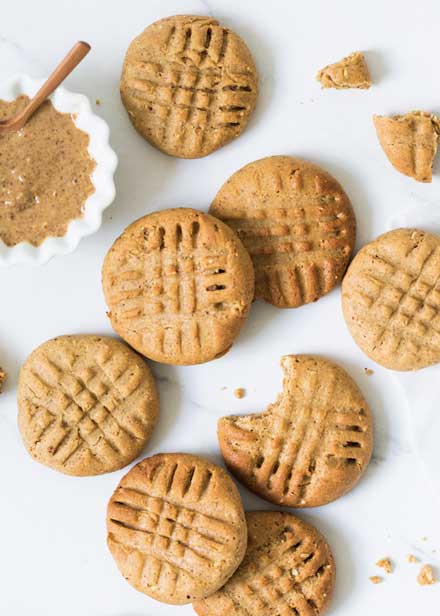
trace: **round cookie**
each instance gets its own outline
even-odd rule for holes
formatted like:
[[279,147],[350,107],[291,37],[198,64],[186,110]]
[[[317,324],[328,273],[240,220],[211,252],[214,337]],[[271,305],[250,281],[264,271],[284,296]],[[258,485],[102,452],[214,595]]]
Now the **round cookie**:
[[95,475],[120,469],[136,458],[141,453],[154,428],[159,405],[155,382],[148,367],[140,357],[123,343],[108,337],[89,335],[73,335],[55,338],[44,343],[32,352],[21,369],[18,387],[18,423],[22,438],[30,455],[39,462],[66,474],[80,476]]
[[322,535],[313,527],[288,513],[271,511],[255,511],[246,514],[248,529],[248,547],[243,562],[223,588],[205,599],[195,602],[193,607],[199,616],[265,616],[274,615],[319,616],[326,610],[332,599],[335,581],[336,568],[329,545]]
[[352,379],[341,367],[320,357],[303,355],[291,355],[282,357],[281,364],[284,373],[283,390],[277,400],[262,413],[220,418],[218,425],[218,435],[221,451],[228,469],[248,488],[263,498],[275,504],[290,507],[312,507],[326,504],[340,497],[356,484],[367,467],[373,448],[373,422],[371,413],[360,391]]
[[248,315],[254,292],[254,275],[251,261],[243,245],[229,227],[207,214],[191,209],[180,208],[155,212],[132,223],[115,242],[106,256],[103,268],[103,286],[112,325],[116,332],[138,351],[156,361],[171,364],[195,364],[209,361],[226,353],[232,345]]
[[345,321],[354,340],[369,357],[386,368],[403,371],[420,369],[440,361],[440,237],[416,229],[406,228],[391,231],[380,236],[374,241],[364,246],[355,257],[344,279],[342,289],[342,304]]
[[162,602],[179,605],[203,598],[219,589],[233,573],[243,559],[247,542],[247,529],[239,492],[229,475],[220,467],[198,456],[177,453],[156,455],[140,462],[123,477],[109,502],[107,515],[108,545],[121,573],[134,588]]
[[159,20],[145,29],[130,45],[125,58],[120,85],[122,101],[136,130],[154,146],[169,155],[184,158],[199,158],[207,155],[239,136],[244,129],[255,106],[257,95],[257,73],[251,53],[241,38],[211,17],[180,15]]
[[256,281],[256,296],[280,308],[298,307],[304,304],[315,301],[333,289],[340,281],[347,267],[355,243],[356,221],[349,199],[340,185],[331,175],[313,164],[287,156],[273,156],[250,163],[232,175],[219,191],[210,207],[210,213],[222,220],[235,230],[250,254],[254,264]]

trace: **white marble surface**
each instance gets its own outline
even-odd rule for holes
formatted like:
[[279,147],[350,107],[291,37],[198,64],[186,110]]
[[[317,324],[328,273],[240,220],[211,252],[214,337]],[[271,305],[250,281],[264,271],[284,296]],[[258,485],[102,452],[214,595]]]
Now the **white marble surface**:
[[[439,111],[436,50],[440,7],[436,0],[420,0],[396,11],[396,3],[377,0],[357,4],[347,0],[269,3],[255,0],[153,1],[43,0],[33,3],[15,0],[0,25],[0,41],[9,41],[0,47],[0,71],[15,72],[17,54],[34,62],[33,75],[45,74],[77,38],[90,41],[94,51],[65,85],[103,103],[97,110],[112,127],[112,144],[121,160],[116,177],[118,195],[98,234],[83,241],[75,254],[60,257],[41,268],[20,267],[1,271],[0,361],[11,374],[6,393],[0,397],[1,505],[0,612],[13,616],[78,616],[155,616],[193,613],[191,606],[179,608],[156,603],[136,592],[120,577],[106,549],[104,519],[106,502],[123,471],[96,478],[79,479],[62,476],[31,461],[24,451],[16,427],[15,387],[20,363],[37,344],[60,333],[91,332],[110,333],[99,281],[102,258],[114,238],[135,217],[158,208],[186,204],[206,210],[219,185],[236,169],[252,159],[275,153],[292,153],[322,164],[342,182],[352,200],[359,221],[359,246],[385,229],[390,218],[409,207],[440,206],[439,175],[431,185],[419,185],[393,171],[378,146],[371,123],[371,113],[403,112],[416,107]],[[331,616],[389,614],[435,616],[439,611],[440,585],[422,588],[415,582],[418,566],[404,562],[409,551],[438,567],[440,550],[439,511],[412,446],[412,434],[407,419],[407,402],[397,381],[386,371],[367,361],[348,335],[341,316],[339,290],[313,305],[297,310],[280,311],[258,302],[238,342],[226,357],[206,365],[184,368],[153,366],[161,387],[162,401],[160,423],[145,453],[181,450],[203,453],[219,461],[215,432],[217,418],[226,413],[262,410],[280,389],[281,373],[278,364],[281,354],[298,352],[321,353],[340,362],[359,383],[376,416],[376,446],[372,463],[357,489],[327,507],[301,512],[301,516],[317,525],[327,536],[335,552],[339,575]],[[208,158],[196,161],[173,160],[152,149],[132,130],[118,97],[118,81],[122,59],[128,43],[145,25],[164,15],[184,12],[211,13],[242,34],[254,53],[261,76],[261,93],[257,111],[243,137]],[[367,92],[322,92],[314,79],[316,69],[356,49],[365,50],[376,86]],[[379,586],[372,586],[367,577],[381,572],[373,565],[380,556],[392,556],[397,570]],[[247,508],[269,507],[242,489]],[[240,401],[232,393],[235,387],[245,387],[249,394]],[[374,375],[367,377],[363,368],[374,368]],[[434,397],[436,380],[427,384]]]

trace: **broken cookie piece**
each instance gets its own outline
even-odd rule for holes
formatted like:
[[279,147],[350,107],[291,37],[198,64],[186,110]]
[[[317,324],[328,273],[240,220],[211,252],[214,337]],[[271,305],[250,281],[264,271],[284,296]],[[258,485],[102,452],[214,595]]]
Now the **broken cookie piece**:
[[388,117],[384,116],[373,116],[374,123],[379,141],[390,162],[396,170],[420,182],[432,182],[432,167],[440,136],[440,120],[435,115],[421,111],[414,111],[407,114]]
[[384,569],[388,574],[392,572],[393,567],[392,566],[391,560],[388,558],[382,558],[376,562],[376,566]]
[[7,377],[7,373],[0,367],[0,393],[2,393],[5,381],[6,381]]
[[432,567],[429,565],[423,565],[419,573],[417,578],[417,582],[422,586],[435,584],[437,580],[436,579]]
[[360,52],[355,52],[335,63],[328,65],[319,71],[316,78],[321,84],[322,88],[349,89],[349,88],[368,89],[372,84],[368,67],[364,55]]

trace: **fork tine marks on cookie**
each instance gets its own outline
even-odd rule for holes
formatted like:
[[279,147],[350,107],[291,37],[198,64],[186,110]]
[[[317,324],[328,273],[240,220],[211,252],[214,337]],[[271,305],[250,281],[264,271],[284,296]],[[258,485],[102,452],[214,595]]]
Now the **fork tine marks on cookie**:
[[312,356],[285,356],[282,360],[284,375],[282,395],[262,413],[219,419],[218,432],[219,444],[226,464],[233,474],[249,488],[267,500],[279,505],[298,507],[317,506],[338,498],[356,483],[368,464],[372,450],[373,434],[371,414],[361,394],[352,380],[339,366],[321,358]]
[[248,548],[243,562],[224,587],[212,595],[193,604],[195,611],[201,616],[227,616],[231,613],[235,616],[267,616],[272,615],[293,616],[319,616],[329,605],[333,591],[335,574],[334,563],[329,547],[322,536],[314,529],[288,514],[277,512],[264,511],[247,513],[249,536]]
[[[200,458],[186,454],[162,454],[143,461],[133,468],[122,480],[109,502],[107,522],[109,546],[123,574],[136,588],[160,600],[176,604],[183,604],[212,592],[224,583],[238,565],[244,554],[246,543],[246,530],[241,502],[237,489],[223,470]],[[126,555],[141,552],[146,560],[154,558],[155,581],[152,585],[144,566],[140,574],[137,558],[131,564]]]

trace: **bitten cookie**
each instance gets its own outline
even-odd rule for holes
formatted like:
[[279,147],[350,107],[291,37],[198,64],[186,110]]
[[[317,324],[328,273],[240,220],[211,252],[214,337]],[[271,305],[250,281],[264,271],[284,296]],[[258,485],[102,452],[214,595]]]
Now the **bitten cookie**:
[[238,235],[251,255],[254,264],[256,280],[256,296],[280,308],[296,307],[315,301],[333,289],[340,281],[346,269],[355,243],[356,227],[354,213],[348,198],[339,183],[329,174],[313,164],[287,156],[274,156],[250,163],[238,171],[222,186],[211,205],[210,213],[227,223]]
[[406,228],[391,231],[382,235],[362,248],[353,261],[343,281],[342,294],[342,307],[346,323],[356,343],[370,358],[387,368],[400,371],[415,370],[440,362],[440,236],[413,229]]
[[254,275],[251,260],[239,239],[225,224],[209,215],[195,210],[181,208],[157,212],[142,218],[131,224],[115,242],[105,258],[103,269],[103,286],[113,328],[137,351],[157,361],[170,364],[195,364],[209,361],[226,353],[232,345],[248,315],[254,292]]
[[120,85],[122,101],[136,130],[155,147],[170,155],[185,158],[196,158],[205,156],[239,136],[244,129],[255,106],[257,95],[257,73],[251,53],[241,38],[211,17],[180,15],[163,19],[152,24],[132,42],[126,54]]
[[366,89],[370,88],[372,84],[368,67],[364,56],[360,51],[352,53],[348,56],[337,62],[329,65],[319,71],[316,78],[321,84],[322,88],[349,89],[349,88]]
[[218,421],[218,435],[221,451],[228,469],[247,487],[263,498],[275,504],[290,507],[310,507],[324,505],[340,497],[356,484],[367,467],[372,452],[373,440],[372,415],[361,393],[355,383],[341,367],[320,357],[301,355],[290,355],[282,358],[281,363],[284,373],[283,390],[274,404],[270,405],[267,410],[259,414],[225,417]]
[[24,443],[31,456],[39,462],[67,474],[80,476],[101,474],[122,468],[134,459],[141,453],[153,430],[158,412],[158,396],[154,380],[148,367],[140,357],[124,344],[111,338],[91,335],[60,336],[44,343],[31,353],[21,369],[18,387],[18,424]]
[[403,115],[398,115],[390,117],[380,116],[372,116],[380,144],[388,159],[396,170],[420,182],[431,183],[433,161],[436,154],[440,137],[440,120],[435,115],[420,111],[416,111]]
[[218,466],[202,458],[187,454],[160,454],[144,460],[138,464],[122,479],[110,500],[107,515],[108,545],[121,573],[134,588],[164,603],[183,604],[205,597],[219,589],[230,577],[243,559],[247,542],[247,529],[239,492],[229,475]]
[[199,616],[267,616],[271,615],[318,616],[324,612],[331,602],[334,589],[336,569],[330,547],[322,535],[313,527],[288,513],[269,511],[254,511],[246,514],[248,529],[248,547],[243,562],[223,588],[205,599],[196,602],[192,605]]

